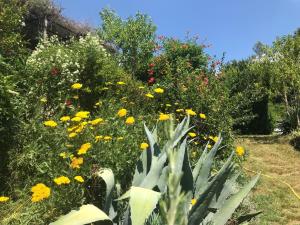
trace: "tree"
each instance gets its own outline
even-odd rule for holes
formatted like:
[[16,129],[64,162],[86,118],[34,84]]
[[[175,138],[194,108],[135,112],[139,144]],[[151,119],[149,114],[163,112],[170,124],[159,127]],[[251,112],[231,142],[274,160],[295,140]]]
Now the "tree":
[[141,78],[146,70],[148,65],[150,61],[153,56],[155,45],[155,34],[156,28],[150,18],[146,15],[139,13],[132,17],[127,18],[126,20],[122,20],[115,12],[109,9],[104,9],[100,14],[103,22],[99,32],[100,37],[105,41],[111,44],[116,48],[118,55],[119,60],[123,67],[134,76]]

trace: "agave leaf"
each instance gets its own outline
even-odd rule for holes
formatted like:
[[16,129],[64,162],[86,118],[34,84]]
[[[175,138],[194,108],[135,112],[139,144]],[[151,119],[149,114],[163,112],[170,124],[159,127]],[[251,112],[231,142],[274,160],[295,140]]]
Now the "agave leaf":
[[247,184],[237,193],[228,199],[224,204],[222,208],[220,208],[218,212],[213,216],[213,220],[215,223],[215,225],[224,225],[232,215],[233,213],[254,186],[258,180],[259,179],[259,175],[258,175],[254,177],[253,177],[251,181]]
[[105,181],[106,185],[106,196],[104,208],[104,212],[105,212],[108,214],[110,210],[112,201],[112,195],[115,184],[114,174],[113,174],[112,170],[105,168],[96,173],[97,176],[102,178]]
[[142,152],[138,161],[136,165],[135,172],[132,183],[133,186],[139,186],[142,182],[146,176],[150,169],[150,167],[152,159],[152,154],[150,148],[146,148],[148,149],[143,151]]
[[85,205],[81,206],[79,210],[73,210],[69,213],[59,218],[56,222],[50,223],[50,225],[82,225],[92,223],[98,221],[103,221],[103,224],[108,225],[112,225],[113,223],[112,222],[106,214],[95,206],[88,204],[90,205]]
[[209,152],[204,159],[200,169],[198,173],[198,175],[195,180],[194,179],[196,189],[195,192],[197,194],[201,193],[204,190],[208,184],[211,171],[211,169],[214,157],[222,141],[221,135],[219,135],[218,140],[213,147]]
[[132,225],[143,225],[146,220],[151,214],[156,207],[157,204],[161,196],[162,195],[158,192],[153,191],[148,189],[137,187],[133,187],[131,188],[129,204],[131,209],[131,217]]
[[152,155],[158,157],[161,152],[155,139],[155,138],[146,125],[144,123],[144,128],[148,139]]
[[[186,146],[187,139],[185,139],[180,146],[179,150],[181,153],[183,150],[183,158],[182,162],[181,169],[178,173],[182,172],[181,182],[180,183],[182,187],[182,191],[187,193],[187,192],[191,191],[192,193],[194,186],[193,177],[189,159],[187,145]],[[178,164],[179,166],[179,160],[177,160]],[[182,157],[182,153],[180,154]]]
[[153,189],[157,184],[162,173],[163,169],[166,165],[165,165],[167,158],[167,156],[165,152],[164,152],[158,157],[160,158],[154,157],[152,160],[152,162],[150,170],[146,177],[144,178],[142,182],[139,186],[144,188]]
[[226,180],[232,171],[232,169],[231,158],[229,162],[229,160],[224,164],[222,168],[219,172],[210,183],[209,183],[204,192],[202,192],[198,199],[196,203],[192,208],[189,215],[189,220],[188,225],[197,225],[201,223],[210,212],[209,211],[211,201],[212,201],[219,186],[223,186]]
[[237,218],[238,225],[239,224],[247,224],[243,222],[247,222],[249,221],[253,218],[261,214],[263,212],[261,211],[258,212],[251,213],[244,215],[243,215]]

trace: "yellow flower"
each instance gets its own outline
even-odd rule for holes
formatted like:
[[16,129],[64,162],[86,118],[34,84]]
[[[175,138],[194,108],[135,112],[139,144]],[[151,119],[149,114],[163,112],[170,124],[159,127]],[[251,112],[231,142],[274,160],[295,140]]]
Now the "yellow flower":
[[140,89],[144,89],[146,87],[142,86],[137,87]]
[[197,135],[197,134],[193,132],[189,132],[188,135],[193,138],[194,137],[198,136]]
[[197,201],[194,197],[191,201],[191,204],[194,205],[195,205]]
[[185,111],[188,115],[193,116],[197,115],[196,114],[196,112],[191,109],[186,109]]
[[125,85],[125,82],[121,81],[117,82],[118,85]]
[[67,155],[66,152],[63,152],[59,154],[59,156],[65,159],[66,157],[67,159]]
[[71,168],[75,169],[75,168],[79,169],[80,167],[81,164],[82,166],[83,162],[83,158],[82,157],[76,158],[78,157],[72,157],[71,166],[70,164]]
[[155,88],[154,91],[155,93],[159,93],[160,94],[164,93],[164,89],[160,88]]
[[57,125],[57,123],[56,122],[52,120],[47,120],[49,121],[45,121],[44,124],[45,126],[52,127],[56,127]]
[[127,115],[127,110],[123,108],[119,110],[117,114],[119,117],[123,117]]
[[218,136],[215,136],[215,138],[214,136],[212,140],[215,142],[219,141],[218,140]]
[[199,114],[199,115],[201,119],[206,119],[206,115],[202,113]]
[[154,96],[152,94],[148,93],[144,95],[149,98],[154,98]]
[[241,146],[237,146],[236,149],[236,154],[239,156],[243,156],[245,153],[245,151],[243,147]]
[[161,113],[159,116],[159,121],[163,121],[168,120],[170,119],[170,115],[168,114]]
[[103,120],[102,118],[98,118],[96,119],[89,122],[89,123],[93,125],[96,125],[104,121]]
[[70,120],[72,121],[75,122],[79,122],[83,119],[80,117],[74,117]]
[[212,147],[209,143],[207,146],[208,150],[209,149]]
[[77,136],[77,133],[73,132],[68,135],[70,137],[68,138],[73,138]]
[[125,122],[126,124],[130,125],[134,124],[135,120],[134,117],[128,117]]
[[124,137],[118,137],[117,140],[119,141],[124,140]]
[[102,138],[106,141],[108,141],[112,140],[112,137],[110,136],[104,136],[104,138]]
[[95,142],[98,142],[104,137],[99,135],[97,136],[95,136]]
[[98,102],[94,104],[96,105],[94,106],[99,106],[103,103]]
[[39,183],[37,184],[31,188],[31,192],[34,192],[32,193],[32,197],[31,201],[33,202],[37,202],[40,201],[49,197],[51,192],[51,189],[44,184],[43,183]]
[[44,97],[40,99],[40,102],[45,103],[47,102],[47,99]]
[[65,122],[70,120],[70,116],[64,116],[60,118],[60,121]]
[[90,113],[89,111],[80,111],[76,113],[75,117],[79,117],[83,119],[88,118]]
[[85,143],[84,145],[83,143],[78,151],[78,155],[86,154],[87,151],[92,147],[91,143]]
[[82,176],[75,176],[74,179],[79,182],[82,183],[84,182],[84,178],[83,180]]
[[61,176],[56,178],[55,177],[54,181],[57,185],[68,184],[70,183],[70,179],[69,178],[64,176]]
[[183,112],[185,110],[181,109],[176,109],[176,112]]
[[78,89],[82,88],[83,85],[79,83],[75,83],[70,87],[73,89]]
[[0,202],[7,202],[10,198],[5,196],[0,196]]
[[141,143],[140,147],[142,150],[146,150],[149,146],[147,143],[143,142],[144,143]]

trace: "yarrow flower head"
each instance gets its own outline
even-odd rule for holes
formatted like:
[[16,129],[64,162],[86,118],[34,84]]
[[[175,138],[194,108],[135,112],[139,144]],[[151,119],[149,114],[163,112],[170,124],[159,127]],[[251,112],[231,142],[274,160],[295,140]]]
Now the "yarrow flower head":
[[170,119],[170,115],[168,114],[161,113],[159,116],[159,121],[163,121],[168,120]]
[[117,82],[118,85],[125,85],[125,82],[121,81]]
[[134,124],[135,120],[134,117],[128,117],[125,122],[126,124],[130,125]]
[[148,143],[142,142],[144,143],[141,143],[140,147],[142,150],[146,150],[149,146]]
[[164,89],[160,88],[155,88],[154,91],[155,93],[159,93],[160,94],[164,93]]
[[149,98],[154,98],[154,96],[152,94],[148,93],[144,95]]
[[94,126],[99,124],[99,123],[103,122],[103,119],[102,118],[99,118],[95,119],[89,122],[90,124]]
[[83,143],[78,151],[78,155],[86,154],[87,151],[92,147],[91,143],[85,143],[84,145]]
[[84,182],[84,180],[82,176],[75,176],[74,179],[79,182],[82,183]]
[[43,183],[39,183],[37,184],[31,188],[32,196],[32,197],[31,201],[33,202],[37,202],[47,198],[49,198],[51,191],[51,189],[44,184]]
[[10,198],[5,196],[0,196],[0,202],[5,202],[9,201]]
[[75,115],[75,117],[79,117],[83,119],[88,118],[90,113],[89,111],[79,111],[81,112],[77,112]]
[[197,115],[196,114],[196,112],[191,109],[186,109],[185,111],[188,115],[193,116]]
[[70,179],[68,177],[64,176],[61,176],[56,178],[55,177],[54,181],[57,185],[68,184],[70,183]]
[[236,154],[239,156],[243,156],[245,153],[245,151],[243,147],[241,146],[237,146],[236,149]]
[[81,89],[83,85],[80,83],[75,83],[70,87],[73,89]]
[[70,116],[64,116],[60,118],[60,121],[65,122],[70,120],[71,119]]
[[123,108],[119,110],[117,114],[119,117],[123,117],[127,115],[127,110],[124,108]]
[[202,113],[199,114],[199,115],[201,119],[206,119],[206,115]]
[[44,124],[45,126],[52,127],[56,127],[57,125],[57,123],[56,122],[52,120],[47,120],[49,121],[45,121]]
[[197,134],[193,132],[189,132],[188,135],[193,138],[197,136]]
[[83,158],[82,157],[78,157],[77,159],[77,157],[73,157],[71,160],[72,160],[71,163],[71,168],[75,169],[79,169],[80,167],[83,163]]

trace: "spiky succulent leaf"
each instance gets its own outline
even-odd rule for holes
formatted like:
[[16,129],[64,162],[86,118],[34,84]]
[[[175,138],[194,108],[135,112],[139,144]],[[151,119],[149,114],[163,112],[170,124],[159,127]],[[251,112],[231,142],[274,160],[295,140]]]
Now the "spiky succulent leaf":
[[243,187],[240,191],[228,199],[224,204],[222,208],[221,207],[215,215],[214,213],[213,220],[215,225],[224,225],[231,217],[233,213],[254,186],[258,180],[259,179],[259,175],[253,177],[250,182]]
[[132,187],[130,193],[130,199],[129,201],[131,216],[132,225],[144,225],[144,223],[148,218],[156,207],[157,204],[161,196],[162,195],[158,192],[153,191],[148,189],[137,187]]
[[50,225],[83,225],[91,223],[98,221],[102,221],[104,225],[111,225],[113,224],[109,217],[101,210],[96,207],[97,206],[91,205],[82,205],[79,210],[73,210],[69,213],[59,218],[56,222],[50,223]]

